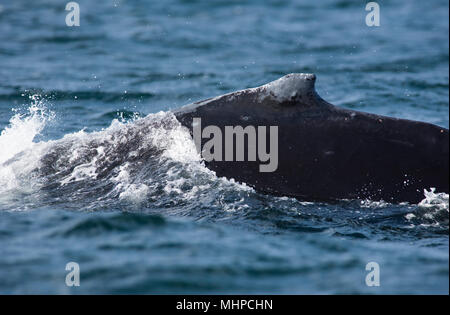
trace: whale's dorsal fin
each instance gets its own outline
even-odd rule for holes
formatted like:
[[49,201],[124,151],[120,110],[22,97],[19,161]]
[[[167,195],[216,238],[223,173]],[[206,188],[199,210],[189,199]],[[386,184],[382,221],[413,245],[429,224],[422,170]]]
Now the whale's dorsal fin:
[[285,107],[306,108],[317,107],[326,103],[316,94],[315,87],[316,75],[311,73],[290,73],[276,80],[255,88],[250,88],[233,92],[187,105],[178,110],[177,112],[184,112],[207,105],[212,106],[225,106],[228,104],[265,104],[274,107]]
[[291,73],[257,88],[258,98],[262,100],[267,97],[271,98],[280,103],[298,100],[313,96],[315,93],[315,84],[316,78],[315,74],[305,73]]

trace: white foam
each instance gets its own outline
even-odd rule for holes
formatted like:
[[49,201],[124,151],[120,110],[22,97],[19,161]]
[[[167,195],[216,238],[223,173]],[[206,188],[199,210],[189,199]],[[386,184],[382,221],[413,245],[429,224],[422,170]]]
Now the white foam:
[[430,191],[426,190],[424,190],[424,194],[425,198],[419,204],[420,207],[425,208],[434,208],[440,210],[444,210],[449,211],[449,194],[443,193],[435,193],[436,189],[431,187]]
[[31,191],[37,183],[29,180],[30,172],[38,166],[40,158],[46,150],[47,143],[34,143],[35,137],[40,134],[48,122],[54,118],[54,113],[47,109],[43,101],[39,95],[30,96],[31,104],[26,113],[19,113],[17,110],[10,120],[9,124],[0,134],[0,192],[4,192],[13,189],[19,189],[23,192]]
[[421,220],[425,219],[426,223],[421,223],[420,226],[425,227],[431,226],[448,225],[449,215],[449,194],[443,193],[437,193],[435,188],[431,188],[430,190],[424,190],[424,194],[425,198],[417,205],[419,207],[415,213],[409,213],[404,216],[409,221],[418,219]]
[[29,97],[32,99],[32,103],[26,114],[16,113],[10,120],[9,126],[6,127],[0,134],[0,165],[10,159],[16,154],[23,151],[28,148],[31,148],[34,144],[35,137],[41,133],[47,123],[54,118],[53,112],[48,111],[39,95],[34,95]]

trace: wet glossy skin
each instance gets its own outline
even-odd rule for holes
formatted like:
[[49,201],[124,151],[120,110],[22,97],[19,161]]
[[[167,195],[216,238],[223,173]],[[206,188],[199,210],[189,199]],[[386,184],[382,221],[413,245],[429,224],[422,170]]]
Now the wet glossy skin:
[[[318,96],[314,89],[315,75],[307,78],[293,74],[272,90],[267,85],[254,89],[245,90],[186,106],[175,113],[182,124],[191,129],[192,118],[202,118],[202,125],[214,125],[220,127],[223,133],[226,126],[279,126],[279,165],[276,171],[269,173],[260,173],[259,168],[260,162],[215,161],[207,162],[207,167],[215,171],[218,175],[244,182],[261,191],[277,195],[293,196],[303,200],[364,199],[417,203],[423,198],[423,190],[434,187],[441,192],[449,192],[448,172],[449,168],[449,134],[447,129],[426,123],[382,116],[339,108],[326,102]],[[282,96],[293,92],[284,93],[286,89],[292,89],[297,83],[298,91],[290,97]],[[203,143],[209,140],[203,138]]]

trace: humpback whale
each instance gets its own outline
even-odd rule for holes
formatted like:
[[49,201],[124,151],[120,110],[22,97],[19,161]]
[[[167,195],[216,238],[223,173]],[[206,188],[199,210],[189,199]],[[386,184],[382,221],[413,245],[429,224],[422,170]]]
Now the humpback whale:
[[[281,196],[288,196],[307,201],[330,201],[344,199],[365,199],[417,203],[424,199],[424,189],[434,188],[438,191],[448,193],[449,189],[449,130],[429,123],[383,116],[341,108],[325,101],[315,91],[316,76],[312,74],[293,73],[259,87],[242,90],[190,104],[173,111],[179,122],[189,130],[196,143],[198,149],[202,154],[208,141],[213,141],[210,136],[227,133],[232,126],[239,126],[245,144],[244,155],[237,148],[228,155],[229,159],[221,158],[227,154],[216,154],[232,149],[226,139],[218,139],[208,145],[212,158],[205,160],[205,165],[219,176],[233,179],[246,184],[261,192]],[[255,159],[255,151],[267,153],[271,140],[277,141],[277,157],[277,165],[269,171],[261,171],[261,165],[268,162]],[[194,121],[201,121],[202,126],[214,126],[207,132],[196,131]],[[268,135],[270,127],[277,128],[276,140],[272,135]],[[258,130],[268,131],[265,137],[254,136]],[[232,135],[237,142],[238,133]]]

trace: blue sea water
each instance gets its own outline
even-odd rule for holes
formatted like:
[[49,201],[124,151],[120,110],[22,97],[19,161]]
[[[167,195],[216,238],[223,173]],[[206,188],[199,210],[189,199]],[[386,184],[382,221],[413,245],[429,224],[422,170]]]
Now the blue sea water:
[[[374,113],[429,122],[449,128],[449,1],[380,1],[380,27],[367,27],[365,1],[337,0],[314,1],[252,0],[80,1],[80,27],[66,27],[66,0],[16,1],[0,3],[0,293],[52,293],[61,294],[102,293],[308,293],[312,294],[449,293],[449,195],[429,189],[420,204],[394,204],[364,200],[344,200],[334,203],[314,203],[260,194],[244,184],[217,177],[202,165],[193,148],[193,144],[168,111],[195,101],[268,82],[291,72],[315,72],[317,93],[335,105]],[[380,267],[380,287],[370,287],[365,284],[367,262],[377,262]],[[66,286],[67,262],[78,262],[81,275],[79,288]],[[161,128],[161,120],[173,128]]]

